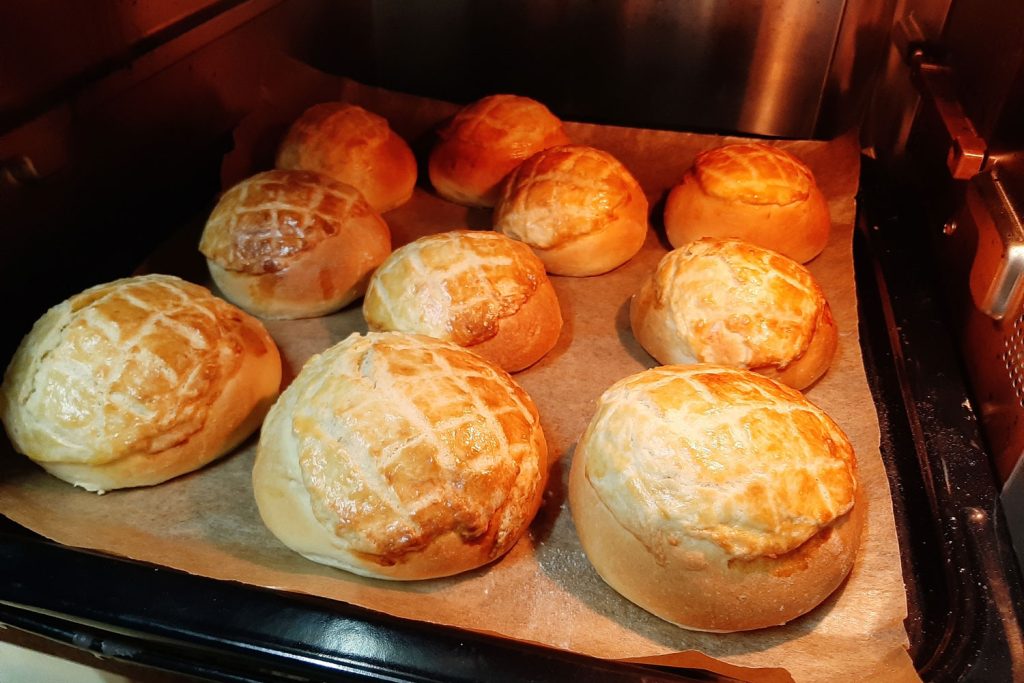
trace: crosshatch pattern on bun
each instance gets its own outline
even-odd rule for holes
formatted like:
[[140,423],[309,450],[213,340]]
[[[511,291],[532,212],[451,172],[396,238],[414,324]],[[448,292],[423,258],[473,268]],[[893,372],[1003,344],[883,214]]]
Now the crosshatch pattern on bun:
[[530,98],[506,94],[499,94],[486,97],[462,108],[439,133],[439,140],[432,150],[428,162],[428,172],[432,185],[441,197],[453,202],[470,206],[493,207],[497,202],[503,181],[510,172],[531,155],[546,148],[571,143],[559,119],[542,104]]
[[273,340],[259,321],[211,294],[206,289],[171,276],[149,275],[119,280],[88,289],[47,310],[24,339],[8,367],[0,395],[0,414],[14,447],[59,478],[92,491],[151,485],[199,468],[231,450],[256,430],[279,390],[282,363]]
[[810,261],[826,247],[831,227],[831,220],[827,203],[810,170],[801,160],[783,149],[762,143],[753,142],[722,146],[699,154],[681,182],[670,191],[666,201],[664,219],[667,237],[673,247],[679,247],[702,237],[738,238],[778,252],[800,263]]
[[718,632],[751,630],[785,623],[814,609],[842,583],[854,564],[864,524],[864,503],[857,484],[855,455],[849,440],[827,415],[794,390],[755,373],[715,365],[662,366],[625,378],[612,386],[600,397],[594,417],[576,447],[570,474],[569,499],[575,525],[587,557],[608,584],[631,601],[658,616],[687,629]]
[[515,169],[507,179],[495,212],[494,229],[531,247],[552,274],[575,276],[589,276],[608,272],[632,258],[643,245],[647,232],[648,202],[639,184],[622,164],[608,152],[581,145],[566,145],[546,149],[532,156]]
[[630,319],[633,333],[642,346],[661,364],[717,363],[756,371],[800,390],[810,386],[826,372],[837,348],[838,334],[828,301],[808,269],[777,253],[739,240],[704,238],[667,253],[630,303]]
[[502,370],[459,346],[431,338],[397,333],[373,333],[352,336],[309,360],[272,409],[262,431],[252,480],[260,514],[270,530],[287,546],[310,559],[368,577],[410,580],[448,576],[485,565],[509,551],[523,534],[539,508],[548,474],[547,448],[537,412],[529,396]]
[[511,372],[519,371],[535,363],[553,348],[559,336],[563,323],[557,296],[541,262],[527,246],[497,233],[457,230],[423,237],[396,250],[377,270],[372,277],[363,303],[363,313],[370,330],[378,331],[399,331],[430,336],[450,341],[472,350]]
[[290,127],[278,150],[276,165],[279,169],[316,171],[356,188],[376,211],[383,213],[406,203],[413,195],[418,173],[415,157],[405,140],[394,132],[385,118],[351,103],[330,102],[315,105],[306,110]]
[[206,259],[213,281],[228,299],[254,315],[269,319],[289,319],[322,316],[340,309],[364,294],[371,272],[391,253],[391,233],[386,223],[355,189],[316,172],[273,170],[257,174],[230,188],[221,198],[205,225],[199,247]]

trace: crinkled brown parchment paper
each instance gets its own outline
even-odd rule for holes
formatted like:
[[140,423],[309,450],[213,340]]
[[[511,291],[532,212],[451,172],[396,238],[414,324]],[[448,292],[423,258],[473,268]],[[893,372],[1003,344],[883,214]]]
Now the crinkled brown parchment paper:
[[[406,618],[451,625],[601,657],[707,669],[749,679],[813,681],[918,680],[906,651],[906,602],[888,483],[879,452],[878,425],[859,350],[852,244],[859,157],[852,135],[829,142],[779,142],[810,164],[830,204],[834,227],[827,250],[809,265],[828,295],[840,330],[839,352],[830,371],[808,396],[835,418],[854,443],[869,508],[867,536],[849,580],[817,610],[789,625],[748,633],[722,635],[688,632],[653,617],[609,589],[590,566],[577,540],[566,500],[565,482],[574,444],[589,419],[599,394],[614,381],[656,364],[631,337],[626,303],[666,250],[660,219],[665,191],[678,180],[697,152],[726,142],[720,137],[569,123],[566,128],[575,141],[601,147],[618,157],[637,176],[652,203],[652,228],[641,254],[608,275],[580,279],[552,277],[567,322],[556,348],[537,365],[515,376],[538,405],[552,453],[561,458],[554,466],[545,504],[528,535],[505,557],[493,565],[450,579],[403,583],[368,580],[307,561],[284,547],[262,525],[252,496],[250,478],[255,440],[204,470],[152,488],[93,495],[53,479],[7,448],[0,456],[0,513],[58,542],[177,568],[194,574],[337,599]],[[423,160],[435,125],[454,111],[453,105],[362,86],[295,65],[266,74],[267,103],[243,121],[236,134],[236,148],[224,161],[225,184],[268,166],[283,127],[310,103],[337,98],[352,100],[389,118]],[[462,227],[489,228],[490,212],[454,206],[433,196],[421,164],[421,181],[412,202],[385,215],[398,245],[427,233]],[[365,327],[358,304],[327,318],[267,324],[284,353],[287,382],[308,356]],[[195,251],[198,228],[154,256],[146,269],[177,273],[206,284],[206,273]]]

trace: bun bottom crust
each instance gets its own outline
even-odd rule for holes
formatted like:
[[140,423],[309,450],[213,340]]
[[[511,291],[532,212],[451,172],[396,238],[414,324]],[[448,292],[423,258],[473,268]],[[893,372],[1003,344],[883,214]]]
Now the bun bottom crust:
[[689,630],[724,633],[757,629],[784,624],[814,609],[840,586],[851,569],[860,543],[865,515],[865,502],[860,491],[852,509],[798,548],[777,558],[765,557],[750,561],[731,559],[714,543],[692,540],[670,550],[662,564],[638,538],[622,526],[598,496],[585,474],[584,455],[577,451],[570,470],[568,495],[575,526],[586,555],[604,581],[626,598],[660,618]]
[[[671,315],[655,313],[657,307],[655,287],[649,278],[630,302],[630,324],[634,336],[644,349],[661,365],[700,363],[705,359],[696,358],[685,338],[676,327]],[[769,365],[745,368],[771,378],[798,390],[803,390],[812,385],[825,374],[831,365],[838,345],[838,332],[830,307],[826,303],[817,321],[807,348],[801,356],[783,368]]]
[[677,248],[702,237],[729,237],[741,239],[762,247],[776,251],[800,263],[806,263],[818,255],[827,244],[831,227],[831,221],[827,203],[819,188],[813,186],[806,200],[785,205],[769,204],[752,204],[724,199],[705,193],[691,171],[684,176],[683,182],[672,189],[667,198],[664,213],[666,235],[673,248]]

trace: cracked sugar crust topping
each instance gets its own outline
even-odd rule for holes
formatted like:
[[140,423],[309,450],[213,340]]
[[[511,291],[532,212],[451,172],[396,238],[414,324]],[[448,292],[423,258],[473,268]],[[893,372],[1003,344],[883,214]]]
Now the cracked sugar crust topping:
[[354,335],[311,360],[287,391],[297,393],[291,418],[292,434],[304,483],[310,494],[314,516],[353,550],[388,565],[428,545],[434,538],[452,531],[468,541],[493,543],[492,557],[502,554],[517,540],[519,530],[544,479],[546,452],[536,410],[527,395],[507,374],[462,348],[433,339],[395,333],[372,333],[366,336]]
[[442,139],[459,141],[464,143],[493,146],[512,151],[514,156],[524,157],[536,150],[538,141],[562,136],[562,122],[541,103],[529,98],[514,95],[500,94],[486,97],[463,108],[440,133]]
[[782,149],[761,143],[744,143],[721,147],[703,152],[696,157],[693,167],[698,182],[707,193],[726,200],[742,201],[749,204],[784,205],[807,199],[815,185],[811,170],[796,157]]
[[659,557],[690,538],[718,545],[729,557],[746,560],[780,556],[796,548],[853,507],[856,488],[854,451],[838,425],[799,393],[754,373],[711,365],[662,366],[636,374],[613,385],[600,399],[596,415],[581,441],[588,481],[616,519]]
[[676,329],[687,339],[697,361],[754,368],[771,366],[783,369],[806,352],[827,302],[823,292],[807,269],[776,253],[742,241],[705,238],[668,253],[658,265],[654,278],[657,305],[665,309]]
[[242,323],[244,314],[203,288],[171,276],[151,275],[120,280],[84,291],[50,310],[29,336],[30,346],[22,349],[12,363],[21,379],[5,387],[7,402],[22,404],[22,422],[28,422],[33,437],[50,445],[38,460],[102,464],[136,452],[156,453],[184,442],[203,428],[211,405],[240,367],[242,350],[259,343]]
[[505,234],[538,248],[548,249],[601,230],[611,223],[630,201],[632,191],[643,193],[626,168],[610,154],[593,148],[579,145],[567,145],[547,149],[532,156],[515,170],[507,182],[495,221]]
[[376,147],[386,142],[391,134],[390,125],[385,118],[356,105],[338,102],[316,104],[306,110],[291,128],[282,144],[282,148],[299,147],[288,151],[287,168],[295,168],[294,164],[314,168],[328,168],[337,163],[368,164],[370,160],[366,155]]
[[204,256],[225,269],[255,275],[277,272],[287,268],[297,255],[336,235],[346,222],[372,213],[372,209],[355,188],[318,173],[307,171],[274,170],[260,173],[237,184],[223,195],[207,221],[199,247]]
[[501,320],[517,312],[547,277],[543,265],[528,246],[497,233],[459,230],[424,237],[397,249],[377,270],[371,279],[364,304],[364,314],[371,330],[395,330],[449,340],[463,346],[470,346],[495,337]]

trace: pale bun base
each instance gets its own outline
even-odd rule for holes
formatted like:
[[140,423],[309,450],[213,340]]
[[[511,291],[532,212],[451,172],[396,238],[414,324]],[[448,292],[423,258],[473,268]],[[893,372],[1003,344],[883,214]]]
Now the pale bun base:
[[228,270],[207,258],[207,264],[212,278],[225,298],[249,313],[265,319],[296,319],[323,316],[339,310],[364,294],[373,271],[391,252],[390,232],[383,220],[361,221],[359,230],[345,230],[340,234],[324,240],[309,250],[299,254],[281,271],[257,274]]
[[87,490],[101,493],[115,489],[155,485],[200,468],[233,450],[257,430],[279,392],[282,374],[281,359],[277,348],[263,328],[246,321],[252,335],[263,340],[266,352],[259,356],[248,350],[243,352],[241,365],[234,377],[227,382],[220,394],[210,406],[204,428],[179,445],[154,453],[145,452],[130,454],[105,464],[95,464],[36,461],[48,472],[56,477]]
[[489,360],[508,372],[517,372],[535,364],[553,348],[557,342],[563,325],[560,307],[555,291],[550,281],[544,281],[516,313],[499,321],[497,334],[478,344],[466,348]]
[[[671,315],[656,315],[656,294],[653,281],[649,278],[630,302],[630,322],[633,335],[645,350],[660,364],[664,365],[700,363],[705,361],[696,357],[692,349],[676,326]],[[826,302],[807,348],[801,356],[782,369],[772,366],[763,366],[746,368],[799,390],[807,389],[825,374],[830,367],[838,345],[838,331],[829,306]]]
[[607,231],[587,236],[579,240],[546,250],[533,248],[549,273],[566,276],[579,277],[588,277],[606,273],[622,265],[631,259],[643,246],[647,232],[645,223],[632,223],[623,229],[611,228]]
[[800,263],[809,262],[824,249],[828,241],[831,225],[831,221],[827,203],[819,188],[813,185],[806,200],[783,205],[773,204],[752,204],[724,199],[704,192],[691,170],[686,173],[682,182],[671,190],[666,201],[664,220],[667,238],[673,247],[677,248],[702,237],[734,237],[776,251]]
[[852,567],[861,539],[866,507],[859,491],[852,510],[796,549],[776,559],[766,557],[753,561],[731,560],[711,542],[691,541],[669,550],[664,562],[659,562],[637,537],[621,526],[595,492],[584,472],[583,459],[577,452],[570,471],[568,496],[575,526],[586,555],[604,581],[629,600],[662,619],[689,630],[727,633],[784,624],[814,609],[840,586]]

